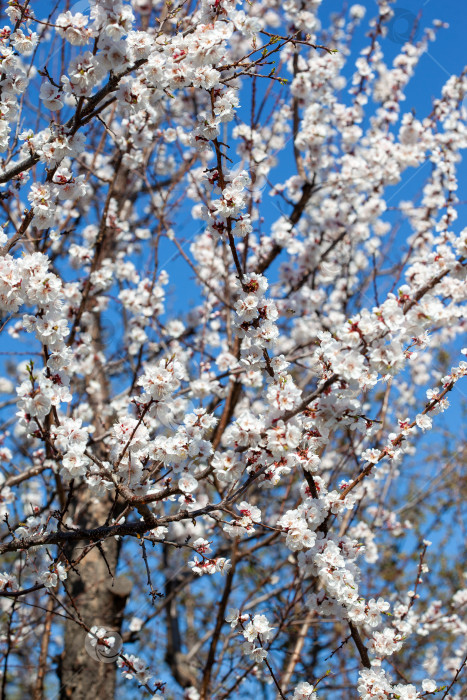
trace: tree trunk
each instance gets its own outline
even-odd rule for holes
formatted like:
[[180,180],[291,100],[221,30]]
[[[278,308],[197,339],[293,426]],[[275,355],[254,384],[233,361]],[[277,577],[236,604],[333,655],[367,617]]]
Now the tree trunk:
[[[114,574],[117,566],[119,544],[114,538],[103,543],[100,549],[95,545],[75,571],[70,573],[66,586],[70,596],[67,607],[77,620],[67,620],[65,627],[65,646],[61,661],[60,677],[61,683],[60,700],[86,700],[97,698],[101,700],[113,700],[115,694],[116,668],[115,660],[111,663],[98,661],[91,657],[85,646],[86,630],[79,626],[78,620],[90,628],[96,625],[104,628],[109,632],[120,632],[127,591],[119,586],[118,579],[114,581],[108,569]],[[86,489],[80,499],[85,509],[80,520],[80,526],[88,528],[95,526],[96,522],[104,522],[109,504],[86,503],[86,496],[90,495]],[[75,545],[70,556],[74,560],[80,556],[85,545],[81,542]]]

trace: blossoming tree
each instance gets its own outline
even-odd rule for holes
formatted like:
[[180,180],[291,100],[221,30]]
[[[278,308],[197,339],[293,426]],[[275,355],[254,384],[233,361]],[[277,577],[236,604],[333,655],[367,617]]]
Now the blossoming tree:
[[[449,78],[426,116],[403,106],[410,78],[441,25],[413,31],[390,64],[382,51],[394,16],[390,0],[370,3],[376,16],[367,20],[363,5],[347,5],[322,28],[322,0],[173,0],[90,0],[76,5],[9,0],[0,39],[1,231],[0,235],[1,391],[0,413],[1,607],[0,665],[2,698],[174,698],[223,700],[257,696],[292,700],[465,698],[467,591],[460,543],[465,527],[458,392],[467,370],[461,337],[465,324],[467,229],[458,223],[457,185],[461,150],[467,147],[465,72]],[[355,59],[354,34],[364,31],[368,42]],[[423,177],[418,192],[405,184],[414,172]]]

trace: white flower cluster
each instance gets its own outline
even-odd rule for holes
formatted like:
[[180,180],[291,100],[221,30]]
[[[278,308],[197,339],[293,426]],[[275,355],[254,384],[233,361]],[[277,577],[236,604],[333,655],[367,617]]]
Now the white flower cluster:
[[225,576],[231,569],[231,563],[229,559],[223,558],[218,558],[212,559],[204,558],[200,560],[196,555],[193,560],[188,562],[188,566],[191,568],[192,572],[199,575],[220,573]]
[[244,277],[242,281],[242,288],[235,306],[237,317],[238,331],[241,337],[248,335],[251,343],[246,346],[245,353],[249,366],[253,365],[250,359],[252,355],[256,355],[262,367],[261,359],[264,348],[273,345],[279,334],[278,328],[275,322],[279,316],[275,303],[263,297],[268,285],[264,276],[253,273]]
[[299,554],[299,559],[303,572],[307,575],[311,574],[318,577],[323,588],[319,593],[313,594],[307,600],[308,607],[323,615],[336,615],[348,619],[356,625],[366,625],[370,627],[377,627],[381,622],[381,615],[389,609],[389,604],[381,598],[377,600],[371,598],[367,603],[359,593],[358,585],[359,571],[355,564],[355,560],[362,548],[357,541],[346,538],[337,541],[334,536],[318,537],[314,547]]
[[224,524],[223,529],[230,537],[240,537],[255,532],[254,523],[261,523],[261,511],[258,507],[251,505],[248,502],[244,501],[236,506],[239,511],[241,517],[226,524]]
[[412,684],[407,684],[403,683],[393,684],[383,669],[362,669],[359,673],[359,682],[358,689],[361,700],[372,700],[375,698],[397,698],[401,700],[415,700],[437,691],[437,683],[430,679],[423,680],[421,684],[422,691],[417,691],[416,687]]
[[[240,614],[239,609],[230,609],[225,619],[234,628],[240,625],[242,629],[242,634],[246,641],[242,644],[242,651],[248,658],[256,663],[264,661],[268,655],[268,651],[263,648],[264,644],[272,639],[274,627],[271,627],[266,615],[262,614],[255,614],[252,618],[247,614]],[[259,644],[259,646],[254,645]]]
[[85,176],[81,175],[75,178],[69,168],[70,164],[69,158],[62,161],[62,166],[56,169],[51,183],[32,184],[28,195],[28,199],[33,207],[34,215],[31,223],[39,229],[44,229],[52,227],[55,223],[57,211],[57,200],[75,200],[85,195],[86,191]]
[[292,700],[318,700],[318,697],[316,693],[313,686],[307,682],[301,682],[296,686]]
[[72,397],[69,389],[70,381],[69,370],[72,354],[65,342],[69,332],[68,322],[63,314],[64,289],[61,280],[48,269],[50,262],[47,256],[40,253],[34,253],[17,260],[8,255],[1,258],[0,265],[0,308],[10,313],[18,311],[22,304],[37,308],[36,315],[28,314],[23,316],[21,328],[34,334],[46,349],[47,356],[46,365],[38,371],[31,362],[23,372],[27,376],[17,389],[19,414],[22,425],[33,433],[40,429],[40,422],[49,414],[53,407],[58,408],[62,402],[70,402]]
[[19,27],[16,32],[8,34],[8,39],[11,39],[12,46],[7,46],[4,41],[0,41],[0,59],[2,74],[0,104],[0,151],[5,151],[8,147],[11,131],[10,124],[18,118],[19,100],[28,87],[29,80],[25,66],[15,50],[28,56],[33,51],[38,39],[37,34],[33,32],[29,33],[23,32]]
[[123,657],[119,655],[116,660],[116,664],[121,670],[123,677],[130,680],[134,678],[141,684],[146,684],[152,677],[147,665],[142,659],[132,654]]
[[59,563],[59,564],[54,565],[40,575],[39,579],[42,584],[47,588],[55,588],[59,580],[62,581],[67,578],[67,573],[64,565]]

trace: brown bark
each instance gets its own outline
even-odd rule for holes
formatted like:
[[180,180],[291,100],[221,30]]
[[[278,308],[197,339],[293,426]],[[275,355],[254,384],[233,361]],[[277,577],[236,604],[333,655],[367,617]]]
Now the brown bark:
[[54,598],[50,597],[47,604],[46,618],[44,628],[44,632],[42,637],[40,654],[38,671],[33,696],[33,700],[43,700],[44,681],[47,669],[47,658],[53,615]]
[[[66,587],[70,595],[70,602],[77,621],[66,620],[65,629],[65,647],[61,660],[60,678],[61,682],[60,700],[86,700],[97,698],[101,700],[113,700],[115,694],[116,664],[96,661],[87,652],[85,646],[86,631],[78,622],[82,622],[88,629],[95,625],[101,626],[110,631],[120,632],[126,598],[129,592],[127,586],[121,586],[118,579],[114,580],[109,573],[108,566],[113,573],[117,567],[119,542],[112,538],[102,543],[102,552],[97,547],[93,547],[77,568],[77,572],[70,572]],[[80,519],[80,525],[87,528],[98,520],[105,520],[105,516],[108,511],[108,503],[86,504],[84,502],[88,493],[86,489],[79,500],[86,509]],[[76,558],[82,550],[84,542],[77,542],[71,556]]]

